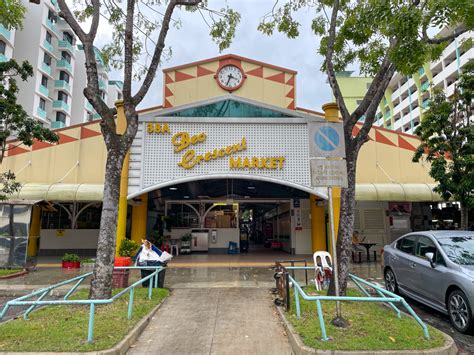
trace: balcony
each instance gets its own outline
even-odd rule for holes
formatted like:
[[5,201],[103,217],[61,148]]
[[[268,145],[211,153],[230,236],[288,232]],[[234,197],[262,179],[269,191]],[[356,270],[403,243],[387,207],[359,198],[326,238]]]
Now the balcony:
[[72,68],[71,64],[64,59],[62,59],[58,61],[56,66],[57,66],[58,69],[65,69],[72,73]]
[[2,25],[0,23],[0,36],[4,37],[6,40],[10,41],[11,36],[11,32]]
[[421,90],[422,92],[426,92],[429,88],[430,84],[429,81],[424,82],[421,86]]
[[6,55],[0,54],[0,55],[0,63],[5,62],[9,60],[10,59],[5,56]]
[[57,7],[58,6],[57,1],[58,0],[50,0],[52,5],[55,7]]
[[106,91],[107,89],[107,85],[106,81],[105,81],[101,79],[98,80],[99,85],[99,89]]
[[57,35],[58,33],[57,27],[56,26],[50,19],[46,19],[45,23],[47,28],[49,28],[53,33]]
[[93,115],[93,118],[94,120],[101,119],[101,118],[100,114],[96,113]]
[[426,99],[422,101],[421,106],[423,109],[427,109],[428,108],[430,104],[430,100],[428,99]]
[[43,96],[48,97],[49,97],[49,92],[48,88],[42,85],[39,86],[39,91]]
[[86,100],[86,109],[89,111],[93,112],[94,110],[93,106],[92,106],[88,100]]
[[63,80],[56,80],[55,83],[55,88],[59,89],[63,89],[71,93],[71,88],[70,84]]
[[37,115],[44,120],[48,119],[47,118],[47,112],[43,109],[40,107],[38,107],[37,110]]
[[51,76],[52,71],[51,66],[50,66],[43,62],[41,65],[41,70],[50,76]]
[[72,53],[74,52],[74,48],[73,45],[66,40],[59,40],[58,43],[58,48],[63,50],[67,50]]
[[44,40],[43,45],[44,48],[51,53],[54,53],[54,48],[52,44],[46,40]]
[[391,113],[390,110],[386,111],[384,114],[384,118],[386,118],[390,117]]
[[424,75],[425,73],[425,71],[423,67],[421,67],[420,69],[419,67],[418,73],[420,76],[420,77]]
[[69,113],[70,105],[65,102],[61,100],[55,100],[53,103],[53,108],[58,109],[60,109],[68,113]]
[[55,121],[51,123],[51,128],[53,129],[57,129],[62,128],[66,126],[64,122],[60,121]]

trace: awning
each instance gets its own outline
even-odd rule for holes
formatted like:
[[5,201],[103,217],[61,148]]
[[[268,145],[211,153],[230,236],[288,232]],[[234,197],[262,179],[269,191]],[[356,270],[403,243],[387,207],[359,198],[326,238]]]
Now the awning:
[[386,184],[356,184],[356,189],[355,193],[357,201],[391,201],[404,202],[402,201],[411,202],[434,202],[443,201],[442,197],[433,191],[435,184],[425,184],[421,183],[417,184],[405,184],[390,183]]
[[[103,201],[103,184],[61,184],[63,183],[54,184],[26,183],[22,188],[19,193],[12,195],[9,200],[15,200],[19,203],[27,200],[66,201],[89,202]],[[433,191],[435,184],[403,184],[390,183],[386,184],[356,184],[356,201],[395,201],[400,202],[404,201],[411,202],[434,202],[443,201],[442,197]]]
[[60,183],[54,184],[26,183],[28,184],[23,185],[21,189],[18,193],[12,195],[9,200],[35,200],[58,201],[67,201],[88,202],[103,201],[103,184],[64,184]]

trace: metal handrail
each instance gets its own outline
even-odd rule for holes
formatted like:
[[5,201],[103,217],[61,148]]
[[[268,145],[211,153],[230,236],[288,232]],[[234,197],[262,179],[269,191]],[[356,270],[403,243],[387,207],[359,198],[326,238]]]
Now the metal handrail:
[[[148,299],[151,299],[154,285],[155,289],[158,285],[158,273],[165,269],[161,266],[129,266],[125,267],[116,267],[113,269],[156,269],[151,274],[135,282],[112,297],[108,299],[72,300],[67,299],[77,288],[82,283],[84,279],[92,275],[92,272],[87,273],[38,290],[31,293],[9,301],[5,304],[0,316],[1,321],[11,306],[20,306],[31,305],[23,314],[24,319],[28,319],[28,315],[36,308],[40,306],[57,305],[89,305],[90,309],[89,313],[88,330],[88,335],[87,340],[89,343],[93,341],[93,333],[95,317],[95,306],[98,305],[110,304],[129,291],[128,315],[128,319],[131,319],[133,313],[134,291],[136,287],[140,285],[145,281],[150,280],[148,287]],[[62,300],[43,300],[52,290],[61,286],[72,283],[76,281],[74,285],[66,294]],[[31,297],[39,295],[38,299],[34,300],[29,300]]]
[[[352,274],[349,274],[349,276],[359,289],[364,293],[366,297],[342,296],[308,296],[296,280],[290,275],[288,275],[289,280],[293,283],[296,313],[297,319],[300,319],[301,315],[299,296],[308,301],[315,301],[321,330],[322,338],[323,342],[329,340],[327,336],[322,310],[321,301],[344,301],[367,302],[377,302],[386,303],[397,313],[397,317],[401,319],[401,313],[394,303],[401,303],[408,312],[417,322],[423,329],[424,336],[426,339],[430,339],[428,328],[403,298],[374,284],[367,281]],[[372,297],[370,294],[361,284],[368,286],[375,290],[380,297]],[[303,269],[314,269],[310,267],[286,267],[286,269],[302,270]]]

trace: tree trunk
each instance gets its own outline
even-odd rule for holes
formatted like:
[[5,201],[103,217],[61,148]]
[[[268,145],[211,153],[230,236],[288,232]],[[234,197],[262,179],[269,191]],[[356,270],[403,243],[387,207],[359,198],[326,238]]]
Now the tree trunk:
[[[337,255],[338,267],[339,291],[340,295],[346,295],[347,283],[349,271],[349,266],[352,250],[352,235],[354,222],[355,200],[355,190],[356,170],[357,158],[359,149],[351,146],[357,145],[352,142],[347,142],[346,153],[346,161],[348,177],[348,187],[341,190],[341,201],[339,227],[337,234],[336,251]],[[335,291],[334,278],[330,284],[328,292],[329,295],[335,295]]]
[[102,210],[97,252],[97,257],[93,272],[89,297],[91,299],[105,299],[110,298],[112,289],[112,276],[114,265],[116,239],[117,221],[118,212],[117,207],[119,202],[120,190],[120,178],[125,154],[118,153],[118,149],[112,149],[108,151],[105,174],[103,204]]
[[467,208],[465,204],[461,203],[460,211],[461,217],[460,229],[465,230],[469,230],[469,209]]

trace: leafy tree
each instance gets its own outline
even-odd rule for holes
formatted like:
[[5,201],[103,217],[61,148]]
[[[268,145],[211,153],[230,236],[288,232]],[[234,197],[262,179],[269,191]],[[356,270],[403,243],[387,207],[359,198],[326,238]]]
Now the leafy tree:
[[430,176],[438,182],[435,191],[441,194],[445,200],[452,198],[461,203],[461,228],[468,231],[468,223],[469,209],[474,208],[474,118],[473,114],[474,78],[474,62],[470,62],[463,69],[463,73],[452,97],[447,98],[442,91],[435,91],[428,110],[424,113],[423,119],[414,133],[421,138],[422,142],[414,154],[413,161],[418,162],[424,159],[431,163]]
[[[31,146],[35,140],[53,143],[58,141],[58,136],[48,129],[43,127],[40,122],[28,115],[20,104],[17,103],[17,95],[18,91],[17,78],[26,81],[33,73],[31,65],[26,61],[20,66],[14,59],[0,63],[0,164],[2,163],[6,152],[22,144]],[[21,184],[15,182],[15,175],[10,171],[0,174],[0,181],[2,185],[0,192],[0,200],[2,200],[19,189]],[[14,137],[18,140],[7,145],[8,137]]]
[[[148,91],[163,57],[171,53],[165,49],[165,40],[171,24],[179,27],[179,20],[171,18],[177,7],[200,13],[201,17],[209,16],[210,36],[218,43],[221,50],[228,46],[235,33],[235,28],[240,18],[239,14],[228,8],[217,11],[208,8],[205,0],[172,0],[166,1],[144,0],[139,1],[129,0],[123,2],[91,0],[75,2],[72,9],[65,0],[58,0],[60,11],[59,15],[67,22],[83,45],[86,61],[87,83],[84,94],[101,118],[100,124],[107,151],[106,169],[104,183],[104,194],[96,262],[91,283],[90,297],[96,299],[108,298],[111,294],[111,285],[115,250],[120,180],[120,175],[124,160],[138,129],[138,116],[136,109]],[[108,107],[101,97],[99,88],[97,66],[94,50],[94,44],[101,19],[105,19],[113,29],[112,42],[101,49],[107,62],[116,68],[123,70],[124,81],[123,92],[123,102],[127,125],[124,134],[116,133],[115,107]],[[142,79],[137,91],[132,93],[132,78]],[[87,20],[90,25],[87,33],[79,23]],[[187,40],[199,40],[190,34],[182,36]]]
[[[341,206],[337,245],[340,294],[346,293],[351,247],[351,239],[354,223],[356,166],[359,150],[368,139],[368,134],[373,124],[378,106],[395,71],[406,75],[416,72],[423,64],[439,57],[445,44],[460,34],[474,27],[474,3],[470,0],[441,0],[433,1],[411,0],[362,0],[358,1],[338,0],[290,0],[279,6],[277,1],[271,12],[264,16],[259,26],[259,30],[270,35],[276,30],[284,33],[291,38],[297,37],[302,26],[295,17],[295,13],[302,9],[308,9],[316,14],[309,26],[320,39],[318,52],[325,59],[322,70],[327,73],[330,86],[339,108],[343,123],[346,146],[346,162],[348,174],[348,188],[343,188],[341,194]],[[349,112],[336,79],[336,72],[344,70],[352,65],[359,66],[361,73],[372,76],[373,80],[360,104],[353,112]],[[431,37],[429,34],[433,28],[440,28],[446,26],[457,26],[457,31],[443,37]],[[361,129],[353,135],[355,123],[365,116]],[[331,283],[330,293],[334,293],[334,283]]]
[[9,29],[15,28],[17,29],[21,29],[26,9],[21,0],[0,0],[0,24]]

